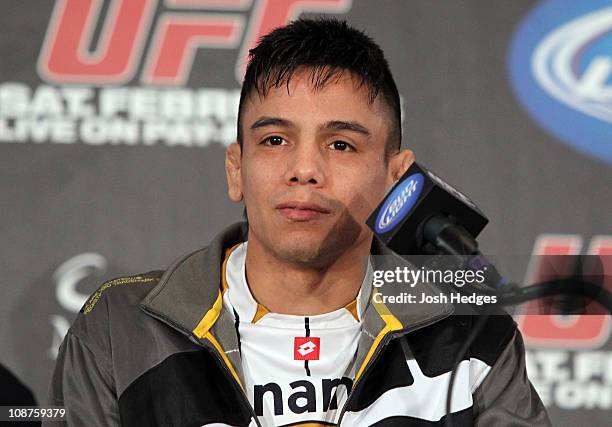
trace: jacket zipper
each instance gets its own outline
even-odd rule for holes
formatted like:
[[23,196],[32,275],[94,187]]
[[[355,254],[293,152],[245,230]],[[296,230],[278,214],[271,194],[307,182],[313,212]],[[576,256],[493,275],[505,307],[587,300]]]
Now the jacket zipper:
[[357,387],[363,384],[369,372],[384,349],[392,339],[395,339],[430,325],[451,315],[453,313],[444,314],[439,316],[413,325],[413,327],[405,329],[401,331],[387,333],[382,340],[363,372],[362,375],[348,397],[344,405],[337,423],[337,426],[341,426],[342,420],[355,393]]
[[352,399],[355,394],[356,387],[362,384],[374,363],[382,351],[388,344],[390,340],[391,332],[384,337],[382,342],[379,345],[369,363],[358,382],[349,395],[343,407],[339,418],[336,426],[341,426],[342,420],[344,415],[347,410]]
[[213,354],[216,362],[221,368],[229,382],[231,383],[234,390],[240,397],[242,406],[247,409],[257,426],[262,427],[255,412],[243,390],[234,378],[226,364],[223,362],[221,357],[216,349],[212,344],[207,344],[202,342],[197,338],[193,336],[190,336],[190,340],[204,348]]
[[141,309],[153,317],[165,323],[182,334],[187,336],[189,340],[213,354],[213,358],[220,367],[222,371],[231,384],[234,390],[240,396],[241,404],[250,414],[257,426],[262,427],[254,410],[244,392],[231,373],[229,369],[225,364],[215,348],[212,344],[207,344],[196,337],[171,320],[160,314],[153,311],[147,307],[141,306]]

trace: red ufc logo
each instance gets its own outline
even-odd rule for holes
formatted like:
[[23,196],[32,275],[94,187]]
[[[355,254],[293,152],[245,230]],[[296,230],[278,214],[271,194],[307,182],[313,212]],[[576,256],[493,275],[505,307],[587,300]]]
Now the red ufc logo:
[[[284,25],[304,12],[319,13],[346,13],[350,8],[352,0],[257,0],[252,8],[253,0],[164,0],[164,9],[154,21],[159,0],[109,0],[109,6],[103,19],[101,15],[103,0],[56,0],[38,63],[39,72],[42,78],[52,83],[74,83],[98,85],[122,84],[131,81],[145,55],[141,80],[144,84],[165,85],[184,85],[188,80],[196,53],[200,48],[235,49],[242,45],[236,67],[238,80],[241,81],[248,50],[255,45],[259,38],[276,27]],[[94,49],[92,43],[93,31],[99,26],[101,31]],[[252,7],[248,29],[245,22],[246,13]],[[150,46],[145,53],[144,47],[150,39]],[[208,13],[201,10],[211,10],[217,13]],[[224,15],[218,11],[228,11]]]
[[319,360],[320,350],[320,337],[294,337],[294,360]]
[[[590,349],[600,347],[609,339],[612,327],[612,320],[609,314],[595,314],[566,316],[550,315],[535,315],[525,314],[517,317],[517,322],[527,345],[552,348],[581,349]],[[538,255],[575,255],[580,254],[582,247],[582,239],[576,235],[542,235],[536,241],[533,252],[534,257],[528,271],[526,279],[527,283],[535,283],[548,278],[549,273],[543,262],[546,258]],[[612,236],[597,236],[592,239],[586,254],[600,256],[603,268],[603,274],[607,281],[604,285],[609,290],[612,285],[609,280],[612,275]],[[537,311],[534,308],[537,301],[528,302],[526,313]],[[586,311],[594,305],[590,304]]]

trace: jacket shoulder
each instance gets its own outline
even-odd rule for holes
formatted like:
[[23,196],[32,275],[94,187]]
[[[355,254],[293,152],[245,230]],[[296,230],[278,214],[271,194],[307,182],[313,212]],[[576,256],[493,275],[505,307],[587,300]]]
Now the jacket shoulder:
[[104,282],[97,290],[92,293],[83,306],[80,311],[81,315],[91,315],[101,301],[105,302],[109,299],[116,299],[124,303],[137,300],[136,306],[159,281],[165,271],[159,270],[155,270],[146,273],[115,278]]
[[93,352],[103,352],[110,347],[109,334],[112,324],[123,324],[125,329],[133,326],[134,321],[140,314],[138,307],[140,302],[153,288],[159,281],[164,271],[151,271],[146,273],[115,278],[102,283],[97,290],[92,293],[83,306],[68,331]]
[[[478,322],[479,316],[453,315],[427,327],[408,334],[406,338],[409,346],[424,373],[430,376],[437,376],[452,369],[456,356],[470,333]],[[477,359],[491,366],[495,363],[515,334],[516,328],[516,323],[510,315],[504,312],[500,312],[488,317],[478,333],[464,358],[469,359]]]

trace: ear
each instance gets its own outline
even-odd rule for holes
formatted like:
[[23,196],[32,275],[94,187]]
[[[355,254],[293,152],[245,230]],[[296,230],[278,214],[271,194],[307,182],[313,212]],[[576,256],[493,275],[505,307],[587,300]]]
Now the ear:
[[389,161],[388,176],[390,185],[395,184],[409,168],[415,160],[415,156],[413,152],[408,149],[404,149],[392,155],[391,159]]
[[225,166],[228,189],[228,195],[231,200],[235,202],[240,202],[243,198],[241,172],[241,146],[237,143],[232,143],[227,147],[226,152]]

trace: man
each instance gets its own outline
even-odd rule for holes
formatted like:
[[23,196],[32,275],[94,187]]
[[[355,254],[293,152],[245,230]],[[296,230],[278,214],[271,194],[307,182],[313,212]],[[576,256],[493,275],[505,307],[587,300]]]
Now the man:
[[[370,254],[380,254],[391,264],[406,263],[375,240],[364,221],[415,158],[409,150],[400,151],[401,136],[399,95],[382,51],[369,37],[339,21],[301,20],[269,33],[251,53],[240,99],[237,142],[227,149],[226,166],[229,196],[235,202],[245,201],[248,223],[235,225],[222,232],[208,247],[182,258],[167,270],[108,281],[87,301],[61,347],[52,387],[53,404],[66,405],[70,422],[75,425],[152,425],[175,426],[226,425],[234,426],[271,425],[442,425],[446,421],[445,402],[452,362],[475,320],[467,316],[451,316],[452,306],[447,304],[386,306],[371,299],[373,270],[382,267]],[[454,426],[532,426],[549,424],[544,407],[526,377],[522,341],[510,316],[494,316],[486,325],[459,367],[450,417]]]

